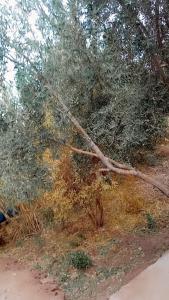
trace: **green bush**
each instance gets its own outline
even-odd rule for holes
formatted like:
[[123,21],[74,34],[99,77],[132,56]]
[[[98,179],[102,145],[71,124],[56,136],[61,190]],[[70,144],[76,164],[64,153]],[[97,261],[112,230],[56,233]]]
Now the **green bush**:
[[83,251],[77,251],[70,254],[70,263],[74,268],[79,269],[86,269],[88,268],[92,265],[92,261],[90,257]]
[[149,213],[147,213],[146,216],[147,222],[147,226],[149,230],[154,231],[156,230],[156,222],[153,216]]

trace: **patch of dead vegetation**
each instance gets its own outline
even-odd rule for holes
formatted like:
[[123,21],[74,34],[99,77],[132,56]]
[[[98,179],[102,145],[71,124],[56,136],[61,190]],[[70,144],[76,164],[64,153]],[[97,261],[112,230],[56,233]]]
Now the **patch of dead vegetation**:
[[[66,154],[60,162],[56,162],[57,168],[59,165],[59,183],[57,183],[54,190],[48,193],[41,199],[28,205],[26,204],[22,207],[20,216],[15,219],[6,227],[8,236],[13,242],[4,249],[8,254],[28,263],[36,269],[41,271],[45,271],[56,277],[68,295],[68,299],[106,299],[105,296],[110,294],[135,274],[140,271],[143,267],[159,257],[162,252],[169,248],[168,230],[169,224],[169,202],[156,191],[144,183],[130,177],[126,178],[117,176],[113,176],[111,186],[102,181],[102,185],[101,196],[104,209],[104,227],[97,228],[93,225],[86,211],[79,206],[75,197],[79,188],[84,188],[77,186],[78,181],[77,177],[72,174],[70,157]],[[92,259],[93,265],[89,270],[83,271],[78,271],[70,266],[67,259],[69,253],[76,250],[81,250],[90,255]],[[146,171],[162,178],[169,177],[168,157],[161,156],[162,161],[159,166],[149,167]],[[58,219],[58,202],[64,200],[63,207],[71,202],[70,210],[64,216],[60,214]],[[155,222],[156,226],[154,230],[148,227],[147,213]],[[104,298],[102,293],[104,287]],[[67,182],[67,175],[70,180]],[[91,197],[91,193],[87,194]]]

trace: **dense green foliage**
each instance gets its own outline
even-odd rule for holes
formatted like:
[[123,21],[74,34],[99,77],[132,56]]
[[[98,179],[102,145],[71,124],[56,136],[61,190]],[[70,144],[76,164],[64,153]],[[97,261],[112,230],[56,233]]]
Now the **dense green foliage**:
[[77,269],[85,269],[89,268],[92,264],[92,261],[90,257],[83,251],[78,251],[74,252],[69,255],[70,257],[70,264]]
[[10,201],[18,200],[16,199],[27,200],[38,197],[40,191],[48,189],[51,184],[50,181],[48,167],[41,163],[42,152],[41,142],[38,127],[35,127],[35,123],[31,121],[31,118],[28,112],[24,112],[22,108],[17,107],[14,103],[9,103],[8,107],[1,106],[1,126],[0,130],[1,134],[0,153],[1,153],[0,166],[1,183],[0,187],[1,195]]
[[[104,0],[69,0],[66,4],[60,0],[22,0],[15,3],[14,7],[0,5],[0,57],[2,76],[2,84],[5,85],[5,76],[9,61],[14,64],[17,92],[17,103],[12,120],[8,121],[11,116],[11,108],[13,101],[4,114],[3,110],[0,124],[3,135],[0,152],[0,164],[5,171],[1,172],[1,176],[4,187],[2,194],[8,198],[14,194],[16,198],[25,199],[32,199],[45,188],[50,186],[50,176],[42,161],[42,155],[46,148],[50,148],[56,156],[61,144],[67,142],[83,148],[84,144],[82,139],[72,126],[66,115],[62,113],[57,97],[51,97],[48,87],[48,83],[76,117],[92,138],[107,155],[130,161],[135,151],[141,148],[151,147],[165,134],[166,124],[166,117],[169,111],[169,9],[167,0],[155,0],[151,1],[139,0],[116,0],[112,1]],[[79,159],[78,166],[86,165],[86,159]],[[45,119],[47,115],[51,122],[51,126],[45,126]],[[6,185],[11,180],[10,190],[6,193]],[[4,151],[6,156],[4,160]]]

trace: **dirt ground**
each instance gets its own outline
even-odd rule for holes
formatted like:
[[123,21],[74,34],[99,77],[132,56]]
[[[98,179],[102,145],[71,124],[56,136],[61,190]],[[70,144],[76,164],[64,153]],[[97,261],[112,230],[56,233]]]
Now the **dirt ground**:
[[[136,234],[132,234],[121,236],[120,249],[119,253],[112,258],[111,265],[116,271],[116,267],[120,272],[113,276],[99,283],[97,287],[97,293],[90,297],[80,295],[78,299],[88,299],[107,300],[111,294],[129,282],[147,267],[155,262],[169,247],[169,236],[168,234],[169,228],[165,228],[160,232],[152,235],[140,236]],[[1,257],[0,260],[0,300],[29,300],[32,298],[38,300],[63,300],[64,298],[63,292],[59,289],[57,284],[46,275],[36,270],[32,271],[26,262],[21,264],[11,258]],[[109,253],[107,259],[110,260]],[[69,297],[65,299],[74,299]]]
[[0,261],[0,300],[28,300],[32,299],[41,300],[63,300],[64,298],[63,294],[58,288],[55,282],[52,281],[48,278],[46,278],[36,272],[33,272],[27,268],[24,267],[17,262],[10,259],[1,258]]
[[110,300],[129,300],[133,299],[138,300],[168,300],[169,291],[169,287],[168,283],[169,279],[169,252],[167,252],[154,264],[148,267],[130,282],[125,286],[120,289],[121,290],[114,294],[110,297]]

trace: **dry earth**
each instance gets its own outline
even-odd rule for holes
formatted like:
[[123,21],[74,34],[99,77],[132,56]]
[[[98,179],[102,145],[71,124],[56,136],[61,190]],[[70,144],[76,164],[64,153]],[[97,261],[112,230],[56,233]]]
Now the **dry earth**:
[[47,278],[43,278],[42,275],[25,268],[17,262],[10,259],[2,258],[0,260],[0,300],[28,300],[32,299],[41,300],[63,300],[64,298],[63,293],[59,290],[57,286],[54,282]]
[[169,291],[169,287],[168,283],[169,279],[169,252],[164,255],[154,264],[150,266],[130,282],[125,286],[120,289],[120,291],[110,297],[110,300],[129,300],[133,299],[138,300],[168,300]]

